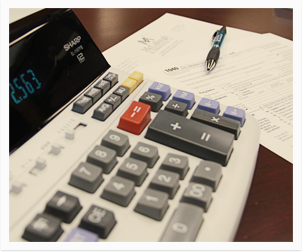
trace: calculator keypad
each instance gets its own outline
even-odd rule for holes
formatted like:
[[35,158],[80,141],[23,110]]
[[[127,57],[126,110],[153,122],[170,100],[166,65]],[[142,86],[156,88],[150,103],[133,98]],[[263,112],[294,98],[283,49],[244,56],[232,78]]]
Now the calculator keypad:
[[[110,202],[123,207],[128,207],[137,194],[136,189],[146,184],[145,188],[135,204],[133,211],[145,217],[160,221],[164,218],[169,207],[169,201],[176,200],[175,195],[182,193],[178,197],[178,206],[174,211],[159,241],[194,241],[204,220],[202,215],[209,210],[215,193],[219,188],[219,184],[222,178],[222,168],[227,165],[233,150],[233,141],[238,139],[242,127],[245,121],[244,111],[229,106],[222,116],[219,115],[220,109],[219,102],[206,98],[202,98],[194,112],[195,98],[194,94],[183,90],[179,90],[172,94],[169,85],[155,82],[139,98],[139,102],[134,100],[120,117],[117,127],[108,130],[99,143],[85,156],[86,160],[78,164],[71,174],[68,184],[88,193],[92,194],[102,187],[99,197]],[[82,207],[77,197],[59,191],[48,202],[43,213],[37,215],[24,231],[23,238],[30,241],[56,241],[63,232],[60,222],[70,223],[81,212]],[[72,230],[65,239],[66,242],[75,241],[96,241],[100,238],[106,239],[117,223],[113,212],[95,204],[83,215],[78,227]],[[135,71],[118,87],[94,109],[92,117],[100,121],[105,121],[133,92],[143,80],[143,75]],[[73,111],[83,114],[112,88],[118,83],[118,75],[110,72],[102,79],[95,82],[93,87],[84,93],[73,105]],[[173,153],[173,148],[203,159],[196,167],[190,167],[190,156]],[[146,128],[145,141],[139,141],[131,147],[131,134],[140,135]],[[157,147],[158,143],[172,148],[170,152],[161,157]],[[158,169],[152,172],[152,177],[148,179],[150,169]],[[193,168],[192,173],[188,179],[188,171]],[[187,180],[187,184],[182,184],[183,180]],[[191,119],[186,118],[191,112]],[[178,193],[182,187],[182,192]]]

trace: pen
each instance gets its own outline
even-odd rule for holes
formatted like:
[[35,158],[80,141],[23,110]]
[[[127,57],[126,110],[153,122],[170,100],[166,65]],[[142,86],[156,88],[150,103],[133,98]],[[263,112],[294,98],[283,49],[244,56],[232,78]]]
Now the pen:
[[226,34],[226,28],[224,25],[221,29],[216,31],[212,37],[213,45],[207,56],[206,61],[206,67],[208,72],[212,71],[216,65],[218,61],[220,53],[220,48]]

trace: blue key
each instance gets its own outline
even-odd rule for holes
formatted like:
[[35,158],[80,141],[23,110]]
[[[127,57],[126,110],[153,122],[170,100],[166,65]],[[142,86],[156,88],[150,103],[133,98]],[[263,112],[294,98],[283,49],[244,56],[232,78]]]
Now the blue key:
[[223,116],[236,120],[240,122],[241,126],[242,127],[245,121],[245,110],[230,106],[228,106],[225,111],[223,115]]
[[81,228],[74,228],[69,234],[65,240],[63,241],[66,242],[97,242],[98,240],[98,235],[96,234]]
[[213,100],[205,98],[202,98],[198,105],[198,109],[201,109],[212,113],[217,114],[220,112],[220,105],[218,101]]
[[172,99],[178,101],[185,103],[188,105],[188,109],[191,109],[195,103],[195,98],[193,93],[181,90],[178,90],[175,94]]
[[171,94],[170,86],[169,85],[157,82],[153,82],[153,84],[149,87],[148,91],[151,92],[158,94],[162,96],[162,100],[165,101],[166,101]]

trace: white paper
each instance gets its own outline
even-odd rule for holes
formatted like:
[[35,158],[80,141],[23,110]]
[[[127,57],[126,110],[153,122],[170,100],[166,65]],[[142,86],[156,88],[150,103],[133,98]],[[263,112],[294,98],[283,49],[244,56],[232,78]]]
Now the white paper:
[[292,41],[281,38],[271,34],[260,35],[257,40],[243,40],[222,45],[221,56],[216,67],[212,72],[208,73],[205,67],[205,59],[210,48],[180,57],[164,60],[151,64],[141,66],[137,69],[157,81],[165,83],[177,88],[193,92],[197,95],[216,100],[223,104],[245,109],[258,120],[261,128],[261,138],[260,143],[267,148],[289,161],[293,163],[293,52]]
[[[164,59],[182,55],[210,48],[212,44],[212,37],[215,31],[221,28],[222,26],[167,13],[166,14],[127,38],[121,42],[107,50],[103,53],[110,65],[118,68],[126,72],[132,73],[138,65],[155,62]],[[255,39],[260,35],[256,33],[245,31],[238,29],[227,27],[227,34],[225,39],[231,41],[235,41],[246,38]]]

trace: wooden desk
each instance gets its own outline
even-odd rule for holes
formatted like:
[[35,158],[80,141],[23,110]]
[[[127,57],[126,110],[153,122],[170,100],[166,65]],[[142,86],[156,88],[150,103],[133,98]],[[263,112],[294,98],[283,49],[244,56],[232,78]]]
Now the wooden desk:
[[[73,9],[100,49],[102,51],[106,50],[155,20],[167,12],[208,22],[246,30],[259,33],[272,33],[291,40],[293,39],[293,15],[292,10],[286,9]],[[241,222],[239,226],[235,241],[293,241],[293,165],[264,147],[260,145],[258,159],[251,188]]]

